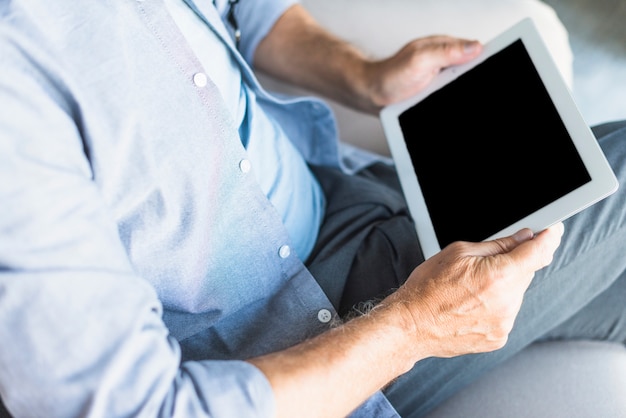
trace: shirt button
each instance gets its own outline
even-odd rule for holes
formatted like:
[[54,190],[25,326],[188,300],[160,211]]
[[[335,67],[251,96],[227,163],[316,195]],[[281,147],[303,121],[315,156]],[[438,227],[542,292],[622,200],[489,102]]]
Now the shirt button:
[[284,245],[279,248],[279,256],[284,259],[290,256],[291,250],[289,246],[290,245]]
[[322,309],[318,311],[318,316],[317,314],[318,320],[322,323],[327,323],[332,319],[332,315],[330,311],[327,309]]
[[203,73],[195,73],[193,77],[193,81],[196,86],[201,87],[205,87],[207,84],[207,80],[208,82],[207,76]]
[[244,174],[249,172],[251,168],[251,164],[250,160],[246,159],[242,159],[239,163],[239,167],[242,173],[244,173]]

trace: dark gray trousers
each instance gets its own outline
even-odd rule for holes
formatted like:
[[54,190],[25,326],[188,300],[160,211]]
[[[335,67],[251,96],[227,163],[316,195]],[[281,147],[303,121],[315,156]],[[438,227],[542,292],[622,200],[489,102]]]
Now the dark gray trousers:
[[[420,417],[463,387],[533,342],[556,339],[593,339],[626,342],[626,121],[596,126],[594,131],[622,186],[615,194],[565,221],[565,234],[552,264],[536,273],[506,347],[491,353],[462,356],[450,359],[430,358],[418,362],[412,370],[401,377],[384,391],[403,417]],[[377,164],[354,176],[347,176],[328,168],[313,168],[327,196],[328,204],[327,214],[316,246],[307,263],[311,271],[340,313],[344,315],[358,302],[383,297],[402,284],[414,267],[423,261],[412,222],[402,196],[393,168]]]

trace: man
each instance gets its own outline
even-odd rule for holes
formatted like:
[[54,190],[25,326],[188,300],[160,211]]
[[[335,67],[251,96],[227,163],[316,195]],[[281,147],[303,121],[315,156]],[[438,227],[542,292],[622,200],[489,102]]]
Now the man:
[[[370,113],[419,91],[444,67],[469,61],[480,52],[480,45],[469,40],[435,37],[413,41],[389,59],[374,61],[322,30],[301,7],[289,1],[165,1],[139,0],[83,2],[2,1],[0,97],[4,109],[0,118],[1,197],[0,228],[0,394],[7,410],[16,416],[175,416],[192,417],[297,416],[419,416],[484,371],[540,338],[600,338],[624,341],[624,306],[606,301],[625,294],[623,191],[571,220],[556,258],[550,263],[564,233],[560,224],[534,236],[528,229],[492,243],[455,243],[423,263],[392,169],[379,157],[353,150],[348,155],[337,143],[332,116],[320,100],[273,98],[259,87],[249,65]],[[624,180],[624,130],[605,126],[601,142],[620,178]],[[363,316],[353,313],[370,300],[376,305]]]

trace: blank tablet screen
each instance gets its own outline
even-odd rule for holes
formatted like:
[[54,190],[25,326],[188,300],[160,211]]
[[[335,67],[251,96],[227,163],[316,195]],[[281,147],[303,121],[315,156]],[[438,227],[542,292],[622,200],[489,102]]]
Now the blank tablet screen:
[[441,248],[456,240],[481,241],[586,183],[591,179],[521,40],[520,39],[402,113],[398,120]]

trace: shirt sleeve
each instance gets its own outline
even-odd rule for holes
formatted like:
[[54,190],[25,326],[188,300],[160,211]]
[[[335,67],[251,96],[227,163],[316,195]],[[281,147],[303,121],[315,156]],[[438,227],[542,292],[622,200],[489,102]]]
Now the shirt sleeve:
[[268,33],[281,15],[291,6],[299,2],[296,0],[255,0],[253,1],[239,1],[235,7],[235,14],[241,33],[240,51],[248,64],[252,65],[255,50],[260,42]]
[[268,382],[259,370],[243,361],[206,361],[181,363],[180,349],[162,320],[162,307],[153,286],[135,273],[119,237],[113,215],[104,200],[91,170],[89,154],[83,141],[80,107],[68,92],[73,88],[42,68],[50,68],[45,58],[25,56],[25,46],[2,31],[0,35],[0,54],[3,58],[0,76],[0,300],[0,396],[7,409],[16,416],[72,417],[77,416],[135,417],[140,416],[219,417],[274,416],[273,396]]

